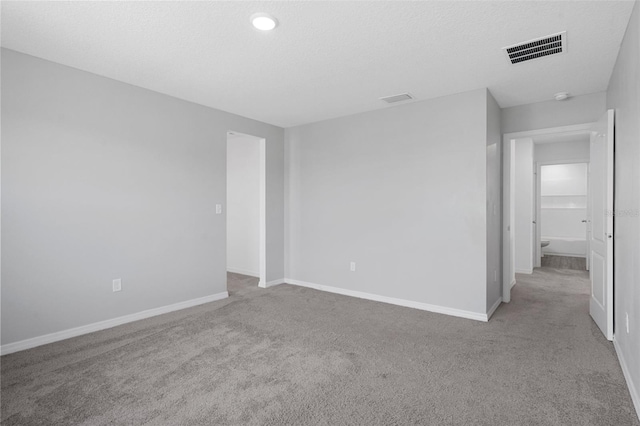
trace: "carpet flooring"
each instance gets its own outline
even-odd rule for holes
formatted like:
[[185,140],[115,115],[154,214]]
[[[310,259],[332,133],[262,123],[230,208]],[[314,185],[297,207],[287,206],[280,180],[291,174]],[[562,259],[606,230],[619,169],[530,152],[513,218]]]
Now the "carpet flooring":
[[546,268],[569,269],[579,270],[586,271],[586,258],[582,257],[559,256],[555,255],[546,255],[541,258],[541,266]]
[[285,284],[267,289],[257,289],[255,279],[231,274],[229,284],[230,298],[1,357],[1,419],[3,425],[438,425],[640,425],[612,345],[606,341],[588,315],[588,280],[586,272],[540,268],[531,275],[518,276],[511,303],[500,306],[489,323],[484,323],[302,288]]

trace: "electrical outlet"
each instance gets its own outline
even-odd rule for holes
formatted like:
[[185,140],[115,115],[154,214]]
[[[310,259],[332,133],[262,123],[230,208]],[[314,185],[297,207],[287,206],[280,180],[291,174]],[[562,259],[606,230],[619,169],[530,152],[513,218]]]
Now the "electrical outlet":
[[216,214],[222,214],[222,205],[220,204],[216,204],[215,210],[216,208]]
[[350,262],[350,271],[354,272],[355,270],[356,272],[356,263],[354,262]]
[[114,279],[112,282],[112,284],[113,292],[117,292],[121,291],[122,287],[122,281],[119,277],[119,279]]
[[497,282],[498,281],[497,270],[494,269],[494,282]]
[[628,313],[625,313],[626,319],[626,330],[627,334],[628,334],[630,330],[629,323],[629,317]]

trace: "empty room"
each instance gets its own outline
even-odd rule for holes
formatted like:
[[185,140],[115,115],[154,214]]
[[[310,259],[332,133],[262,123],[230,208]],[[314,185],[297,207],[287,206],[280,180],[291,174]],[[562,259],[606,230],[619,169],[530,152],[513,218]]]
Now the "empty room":
[[560,1],[1,1],[0,423],[11,425],[640,425],[640,0]]

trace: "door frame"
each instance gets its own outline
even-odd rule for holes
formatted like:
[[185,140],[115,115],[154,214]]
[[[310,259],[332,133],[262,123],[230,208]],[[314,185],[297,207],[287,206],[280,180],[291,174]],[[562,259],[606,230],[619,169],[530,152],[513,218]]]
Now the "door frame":
[[502,140],[503,162],[503,190],[502,194],[503,202],[503,219],[502,223],[503,241],[503,279],[502,288],[503,302],[508,303],[511,299],[511,290],[515,283],[515,262],[513,237],[514,229],[514,202],[512,182],[515,173],[514,150],[516,139],[532,138],[537,136],[550,135],[564,135],[581,134],[591,131],[594,122],[582,124],[563,126],[518,132],[505,133]]
[[267,267],[266,258],[267,254],[266,235],[266,138],[260,138],[259,145],[259,169],[260,180],[259,199],[259,211],[260,223],[259,228],[260,254],[259,258],[260,272],[259,282],[258,286],[262,288],[267,288]]
[[[226,141],[227,145],[229,142],[228,138],[230,133],[247,136],[257,139],[259,152],[259,278],[258,286],[262,288],[267,288],[267,264],[266,259],[267,255],[266,234],[266,138],[234,130],[228,130],[226,134],[227,139]],[[227,215],[225,215],[225,256],[227,251],[227,241],[226,237],[227,229]],[[225,186],[225,203],[227,199],[226,186]],[[225,159],[225,167],[228,166]],[[227,207],[225,211],[229,212]],[[225,171],[225,179],[227,174]]]

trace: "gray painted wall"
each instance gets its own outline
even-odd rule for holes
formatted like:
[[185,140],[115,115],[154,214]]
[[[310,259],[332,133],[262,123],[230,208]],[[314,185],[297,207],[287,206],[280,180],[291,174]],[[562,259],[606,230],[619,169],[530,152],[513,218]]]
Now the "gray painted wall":
[[487,90],[487,132],[486,136],[487,180],[487,241],[487,309],[491,308],[501,297],[502,289],[502,204],[502,174],[501,141],[502,137],[500,120],[501,116],[501,110],[492,95]]
[[[486,217],[487,91],[482,89],[287,129],[286,133],[288,210],[287,277],[312,283],[486,314],[487,222]],[[349,261],[356,261],[357,272],[349,272]]]
[[563,101],[557,101],[553,100],[542,102],[506,108],[502,109],[502,129],[503,133],[517,132],[594,122],[598,120],[605,111],[606,101],[606,92],[591,94],[573,97]]
[[[215,203],[226,203],[226,131],[233,130],[267,139],[267,271],[269,281],[283,277],[284,163],[283,129],[184,101],[40,59],[2,49],[2,345],[145,310],[226,291],[225,215],[215,215]],[[113,294],[110,281],[122,277],[123,291]]]
[[564,161],[579,160],[588,160],[590,157],[590,143],[587,135],[584,140],[548,143],[540,143],[534,145],[534,157],[536,162]]
[[[615,211],[614,228],[615,240],[614,245],[615,319],[615,340],[619,349],[619,354],[629,370],[631,381],[631,386],[636,391],[636,404],[640,404],[640,333],[640,145],[640,3],[636,2],[610,82],[607,94],[607,108],[615,108]],[[629,314],[630,328],[629,334],[625,329],[625,314]],[[635,406],[640,416],[640,405]]]

